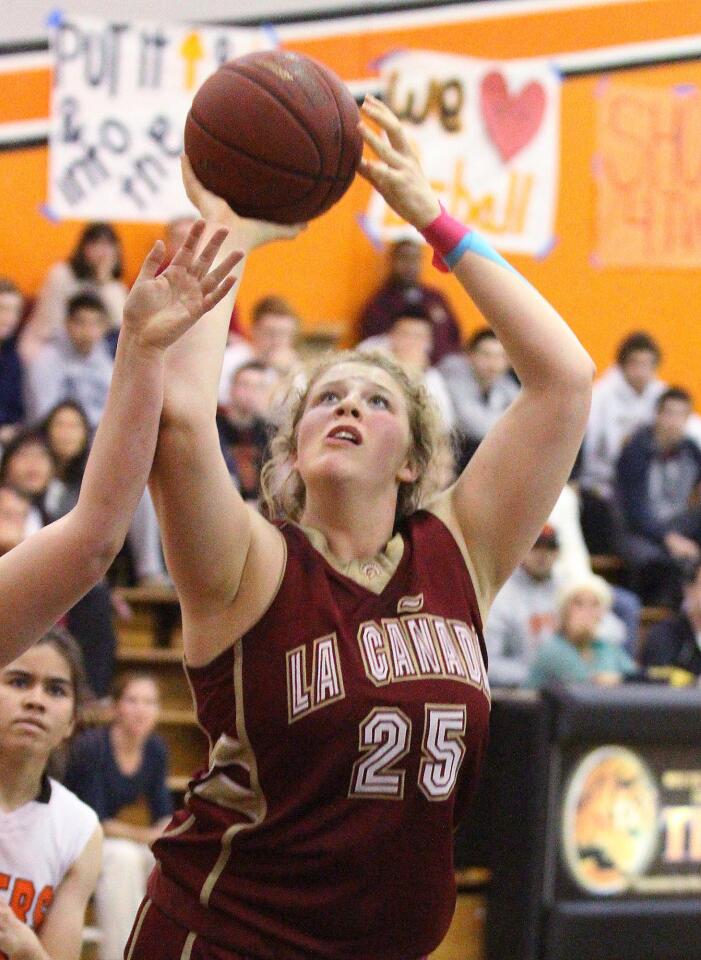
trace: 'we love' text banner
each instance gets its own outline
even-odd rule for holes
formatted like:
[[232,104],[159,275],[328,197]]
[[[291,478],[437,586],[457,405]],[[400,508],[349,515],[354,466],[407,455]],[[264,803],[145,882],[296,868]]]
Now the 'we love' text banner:
[[165,221],[190,210],[180,179],[179,158],[183,148],[183,126],[193,95],[206,78],[226,61],[243,54],[275,45],[268,33],[261,29],[205,28],[178,23],[105,21],[98,18],[55,16],[51,31],[54,71],[51,114],[48,205],[50,214],[58,218],[127,221]]
[[[560,77],[550,64],[541,60],[495,62],[420,51],[402,51],[384,58],[380,66],[387,102],[406,125],[421,162],[447,210],[488,237],[498,249],[542,256],[552,247],[559,171]],[[406,225],[395,216],[379,195],[373,193],[363,224],[374,241],[390,241],[407,232]]]

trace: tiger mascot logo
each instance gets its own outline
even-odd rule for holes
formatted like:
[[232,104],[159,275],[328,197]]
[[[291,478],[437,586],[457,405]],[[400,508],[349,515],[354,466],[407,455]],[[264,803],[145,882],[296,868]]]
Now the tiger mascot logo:
[[659,800],[657,785],[648,768],[635,753],[622,747],[606,746],[592,751],[579,762],[571,776],[565,792],[562,825],[564,859],[572,877],[581,888],[592,894],[614,894],[624,892],[650,865],[657,849]]

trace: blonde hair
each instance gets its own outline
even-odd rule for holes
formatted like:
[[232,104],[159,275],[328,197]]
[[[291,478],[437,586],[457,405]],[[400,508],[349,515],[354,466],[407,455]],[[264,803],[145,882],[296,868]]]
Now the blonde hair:
[[448,443],[441,428],[438,411],[423,385],[415,381],[404,369],[383,353],[347,350],[330,354],[322,358],[309,372],[304,388],[291,391],[285,406],[283,419],[271,443],[271,455],[263,467],[261,475],[261,489],[264,509],[271,519],[299,520],[304,509],[306,492],[302,478],[289,462],[297,451],[298,429],[310,392],[320,377],[335,366],[346,363],[357,363],[384,370],[398,385],[405,402],[408,416],[411,440],[409,459],[417,474],[415,481],[399,483],[395,523],[411,515],[439,489],[446,472],[446,463],[452,459]]

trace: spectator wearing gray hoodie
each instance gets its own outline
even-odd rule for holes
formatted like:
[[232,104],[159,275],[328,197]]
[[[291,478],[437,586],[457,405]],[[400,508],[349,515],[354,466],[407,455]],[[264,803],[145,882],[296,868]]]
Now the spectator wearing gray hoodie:
[[[485,635],[489,660],[489,677],[491,685],[517,687],[526,685],[531,667],[543,645],[555,635],[559,621],[559,595],[571,578],[562,579],[553,572],[559,555],[559,539],[554,527],[549,524],[543,528],[533,547],[496,596],[486,622]],[[613,644],[624,646],[626,632],[624,623],[608,609],[601,624],[600,635]]]

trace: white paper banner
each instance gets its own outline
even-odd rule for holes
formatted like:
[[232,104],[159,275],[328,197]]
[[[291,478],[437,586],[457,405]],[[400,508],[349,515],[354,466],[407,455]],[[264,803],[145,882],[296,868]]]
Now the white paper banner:
[[179,157],[182,152],[184,123],[193,95],[206,78],[226,61],[249,52],[276,46],[270,33],[264,29],[205,28],[159,22],[110,22],[94,18],[54,16],[51,34],[54,71],[50,130],[48,215],[58,218],[123,221],[165,221],[191,211],[180,180]]
[[[444,205],[454,216],[483,233],[498,249],[543,256],[552,246],[559,171],[560,76],[548,62],[541,60],[494,62],[419,51],[391,54],[379,65],[387,102],[406,125],[423,166]],[[394,215],[378,194],[373,193],[363,224],[374,242],[389,241],[407,233],[407,226]]]

